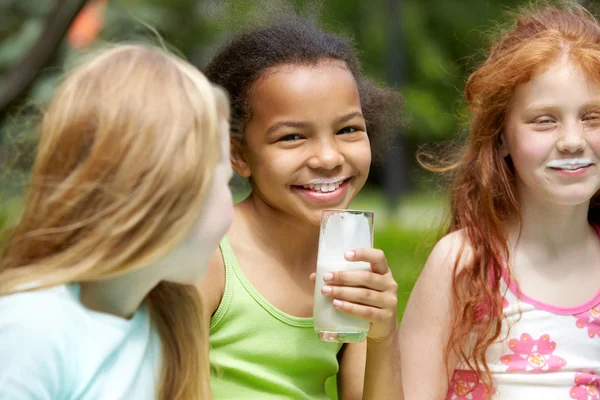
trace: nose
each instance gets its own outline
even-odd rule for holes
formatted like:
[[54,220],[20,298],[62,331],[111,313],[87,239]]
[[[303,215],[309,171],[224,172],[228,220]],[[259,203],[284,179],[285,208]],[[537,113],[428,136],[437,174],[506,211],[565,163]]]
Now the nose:
[[584,128],[579,124],[574,124],[566,128],[559,139],[557,143],[557,149],[562,152],[575,153],[579,152],[585,149],[587,145]]
[[344,163],[345,158],[341,151],[335,138],[327,138],[315,142],[311,150],[312,152],[311,156],[308,161],[308,166],[313,169],[319,169],[332,170]]

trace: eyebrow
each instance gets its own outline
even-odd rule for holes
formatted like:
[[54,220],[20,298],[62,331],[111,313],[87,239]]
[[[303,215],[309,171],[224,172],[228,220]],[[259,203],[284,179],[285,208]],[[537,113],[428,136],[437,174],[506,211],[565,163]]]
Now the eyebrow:
[[268,129],[266,133],[268,135],[284,127],[299,128],[304,128],[308,125],[307,124],[302,122],[283,121],[277,123],[273,125],[269,128]]
[[[296,128],[300,129],[302,128],[306,128],[309,124],[302,122],[287,121],[283,121],[275,124],[270,127],[266,132],[267,136],[268,135],[284,127]],[[363,118],[363,114],[360,111],[356,111],[340,117],[335,121],[340,124],[347,122],[352,119],[358,117]]]
[[[526,112],[540,112],[548,110],[555,110],[561,107],[560,105],[550,104],[534,104],[529,107],[525,107]],[[598,101],[593,101],[582,106],[581,109],[587,111],[597,110],[600,109],[600,100]]]
[[360,111],[356,111],[346,115],[339,118],[338,117],[337,123],[340,124],[347,122],[352,119],[357,117],[364,118],[362,113]]
[[600,101],[596,102],[592,102],[586,105],[585,109],[588,111],[598,111],[600,108]]

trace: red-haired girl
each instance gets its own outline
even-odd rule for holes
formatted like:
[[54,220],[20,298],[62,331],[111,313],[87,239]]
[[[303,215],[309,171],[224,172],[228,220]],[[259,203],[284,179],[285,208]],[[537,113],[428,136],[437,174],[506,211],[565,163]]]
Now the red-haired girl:
[[599,399],[600,375],[600,214],[598,205],[600,184],[600,28],[596,19],[585,10],[575,5],[529,9],[518,16],[515,26],[497,42],[486,61],[468,78],[465,93],[471,111],[470,133],[463,152],[455,163],[434,169],[454,171],[449,232],[434,248],[412,293],[401,327],[402,376],[406,399]]

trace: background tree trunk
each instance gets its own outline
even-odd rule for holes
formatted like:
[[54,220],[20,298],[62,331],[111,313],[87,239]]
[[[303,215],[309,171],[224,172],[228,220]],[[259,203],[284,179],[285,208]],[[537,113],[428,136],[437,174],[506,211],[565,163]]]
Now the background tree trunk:
[[42,69],[47,63],[60,44],[74,19],[85,5],[88,0],[55,0],[53,7],[46,17],[43,29],[37,41],[17,64],[3,79],[3,84],[0,90],[0,120],[4,119],[10,108],[23,99],[28,90]]

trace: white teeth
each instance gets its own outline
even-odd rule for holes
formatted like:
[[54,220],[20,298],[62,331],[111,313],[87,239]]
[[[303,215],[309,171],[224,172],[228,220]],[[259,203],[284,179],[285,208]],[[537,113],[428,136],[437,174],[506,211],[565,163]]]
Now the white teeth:
[[315,185],[315,190],[323,192],[323,193],[328,192],[335,190],[335,189],[336,188],[329,184],[324,184],[320,185]]
[[324,193],[333,191],[340,187],[340,185],[345,181],[342,181],[344,180],[333,183],[314,184],[304,185],[303,186],[304,189],[310,189],[315,191]]
[[591,159],[584,159],[574,158],[572,159],[567,159],[553,160],[547,163],[547,167],[551,168],[555,168],[569,170],[574,170],[580,168],[586,167],[595,163]]

